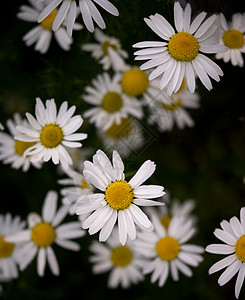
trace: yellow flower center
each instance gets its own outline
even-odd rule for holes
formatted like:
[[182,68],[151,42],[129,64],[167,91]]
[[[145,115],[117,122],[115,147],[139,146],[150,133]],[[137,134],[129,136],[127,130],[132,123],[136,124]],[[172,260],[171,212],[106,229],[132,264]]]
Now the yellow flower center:
[[175,101],[170,104],[161,103],[161,105],[162,105],[164,109],[168,110],[173,111],[177,110],[181,105],[181,98],[178,98],[177,101]]
[[132,252],[128,247],[124,246],[119,246],[115,248],[114,248],[111,253],[111,259],[113,263],[116,267],[126,267],[132,260],[133,256]]
[[18,155],[23,156],[23,154],[25,151],[25,150],[34,145],[35,145],[35,142],[26,142],[18,140],[16,140],[15,145],[15,150]]
[[114,209],[118,210],[122,210],[130,206],[133,201],[134,195],[131,185],[124,181],[115,181],[108,186],[105,192],[105,199],[110,206]]
[[118,47],[116,45],[112,44],[108,41],[106,41],[102,43],[101,48],[102,46],[102,50],[106,56],[107,54],[108,56],[108,48],[110,47],[116,51],[118,50]]
[[57,14],[57,13],[54,9],[41,23],[41,24],[45,29],[52,30],[52,26],[55,18]]
[[199,51],[199,44],[197,39],[192,35],[186,32],[178,32],[171,37],[168,44],[168,49],[171,56],[175,59],[179,61],[190,61],[194,59],[197,55]]
[[244,234],[237,240],[235,248],[235,253],[238,259],[242,261],[243,262],[245,262],[245,236]]
[[130,133],[132,129],[132,125],[130,119],[126,118],[122,118],[120,124],[116,124],[115,121],[112,125],[106,132],[107,135],[113,138],[118,138],[118,139],[122,138],[126,138]]
[[177,257],[180,250],[180,246],[178,242],[175,238],[167,236],[159,240],[156,245],[156,251],[159,257],[164,260],[169,261],[173,260]]
[[233,29],[225,32],[224,33],[222,39],[223,37],[223,41],[226,46],[232,49],[238,49],[243,47],[245,42],[244,37],[244,36],[240,31]]
[[55,230],[51,224],[44,222],[43,222],[36,224],[32,229],[31,236],[33,241],[37,246],[42,247],[46,247],[51,245],[54,241],[56,237],[56,235]]
[[43,146],[44,146],[48,148],[53,148],[57,146],[62,142],[64,135],[62,129],[56,124],[46,124],[42,129],[40,136],[40,140]]
[[82,179],[81,185],[81,189],[86,189],[90,188],[86,180],[84,179]]
[[148,87],[149,83],[148,77],[147,76],[145,72],[137,68],[134,68],[124,73],[124,74],[121,81],[121,86],[124,93],[128,95],[133,97],[138,96],[144,93]]
[[161,224],[165,227],[166,230],[168,230],[169,225],[171,221],[171,216],[167,215],[161,218],[160,219]]
[[0,236],[0,258],[4,258],[9,257],[12,253],[14,249],[14,243],[8,242],[5,241],[3,237],[4,236]]
[[119,94],[115,92],[109,92],[105,94],[102,100],[102,104],[101,105],[103,109],[110,113],[115,113],[113,112],[119,111],[123,104],[123,101],[120,95],[121,94]]

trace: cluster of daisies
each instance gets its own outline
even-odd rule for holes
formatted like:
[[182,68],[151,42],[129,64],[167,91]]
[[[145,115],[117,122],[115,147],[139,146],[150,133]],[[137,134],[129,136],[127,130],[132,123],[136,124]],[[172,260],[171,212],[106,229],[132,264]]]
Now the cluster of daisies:
[[[44,277],[46,262],[54,275],[60,275],[59,265],[52,244],[74,251],[80,250],[80,244],[72,239],[82,238],[87,232],[91,235],[98,234],[99,241],[93,240],[90,247],[92,269],[95,274],[109,272],[108,287],[115,288],[121,285],[124,289],[145,279],[144,275],[151,274],[151,282],[163,286],[170,274],[174,281],[179,280],[181,272],[188,277],[192,277],[192,269],[202,263],[204,250],[211,253],[229,255],[210,267],[209,274],[225,269],[217,282],[222,286],[238,273],[235,288],[235,295],[238,299],[245,275],[245,208],[241,208],[240,220],[235,217],[220,223],[222,229],[216,229],[213,234],[224,243],[208,245],[205,250],[202,246],[189,243],[197,229],[197,219],[192,213],[194,202],[189,200],[181,204],[170,200],[162,185],[144,184],[156,171],[156,164],[147,159],[130,179],[126,179],[123,159],[144,145],[144,135],[148,124],[157,126],[160,132],[171,130],[175,124],[181,129],[195,124],[186,108],[198,108],[200,97],[195,88],[197,79],[209,90],[213,89],[211,79],[218,81],[223,74],[221,69],[208,54],[238,66],[243,67],[245,15],[237,13],[228,21],[223,14],[207,16],[203,11],[193,18],[190,3],[183,8],[178,1],[174,3],[174,27],[161,15],[157,13],[143,20],[158,37],[157,41],[135,42],[135,60],[147,60],[140,67],[127,62],[128,52],[122,48],[120,41],[103,33],[106,25],[97,6],[116,16],[120,15],[117,9],[109,0],[81,0],[77,2],[72,0],[29,0],[31,6],[22,5],[17,16],[23,20],[38,23],[23,38],[27,46],[35,45],[35,50],[43,54],[48,51],[53,33],[60,47],[68,51],[72,43],[72,32],[84,27],[75,21],[81,16],[84,26],[91,32],[96,42],[80,45],[82,51],[91,52],[92,57],[102,66],[103,72],[97,75],[85,89],[81,97],[90,107],[80,115],[74,115],[76,108],[65,101],[58,108],[54,98],[43,101],[36,97],[35,114],[26,113],[25,120],[17,113],[6,122],[8,134],[0,122],[0,160],[16,169],[28,171],[31,166],[40,169],[44,163],[50,161],[59,166],[67,177],[59,180],[61,201],[58,206],[58,193],[52,190],[47,192],[40,214],[33,212],[29,213],[25,222],[18,216],[13,217],[10,213],[0,216],[0,282],[16,278],[37,256],[37,274]],[[104,151],[87,148],[80,150],[82,143],[87,137],[87,133],[79,132],[85,118],[94,126],[103,143]],[[77,219],[65,222],[68,215]],[[94,153],[90,161],[84,158]],[[111,159],[105,153],[110,153]]]

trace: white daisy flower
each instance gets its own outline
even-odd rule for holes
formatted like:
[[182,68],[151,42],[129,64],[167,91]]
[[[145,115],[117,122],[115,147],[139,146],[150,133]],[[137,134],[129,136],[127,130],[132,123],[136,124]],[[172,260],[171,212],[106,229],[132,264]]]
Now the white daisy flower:
[[[177,93],[174,93],[170,96],[168,96],[165,90],[164,90],[153,99],[149,98],[147,102],[149,114],[148,119],[149,124],[157,124],[158,128],[160,132],[169,131],[173,129],[175,122],[179,129],[183,129],[187,126],[188,127],[194,127],[194,122],[186,109],[186,108],[190,108],[194,109],[199,107],[199,103],[200,97],[197,92],[191,93],[189,91],[186,87],[182,87]],[[181,85],[184,86],[185,84]]]
[[103,66],[103,70],[109,70],[111,67],[115,71],[120,71],[124,69],[125,63],[124,59],[128,58],[128,53],[122,49],[120,42],[117,38],[109,36],[103,33],[100,29],[96,28],[94,32],[94,38],[99,43],[90,43],[82,45],[81,49],[85,51],[91,52],[91,56],[97,60]]
[[219,66],[202,53],[217,53],[226,51],[226,47],[218,44],[218,36],[216,42],[216,37],[215,32],[217,27],[214,23],[216,19],[216,15],[211,16],[203,22],[206,16],[205,12],[199,13],[191,23],[191,7],[189,2],[183,10],[178,2],[174,3],[174,21],[177,32],[162,15],[156,14],[144,19],[147,24],[163,41],[145,41],[134,44],[133,47],[138,48],[145,48],[135,52],[136,60],[150,60],[140,66],[141,70],[146,70],[151,68],[155,68],[149,76],[149,81],[161,75],[160,89],[167,88],[167,94],[170,95],[174,92],[177,92],[185,76],[187,80],[187,85],[192,94],[195,90],[195,75],[197,75],[203,84],[208,90],[212,89],[212,84],[209,76],[218,82],[223,73]]
[[0,281],[8,281],[14,278],[18,278],[18,270],[17,265],[20,259],[21,246],[11,242],[6,241],[6,236],[13,234],[22,230],[25,226],[25,222],[21,220],[19,216],[12,217],[10,213],[5,214],[7,215],[0,215]]
[[[61,48],[66,51],[70,50],[70,47],[73,41],[71,37],[68,36],[63,23],[59,27],[56,32],[52,33],[52,25],[57,14],[57,10],[53,10],[41,21],[40,25],[36,26],[27,33],[23,38],[23,40],[27,46],[35,45],[34,49],[42,54],[46,53],[48,51],[51,41],[53,35]],[[44,4],[39,4],[34,0],[29,0],[32,6],[23,5],[20,7],[20,11],[17,15],[18,18],[29,22],[36,22],[38,17],[40,13],[44,8]],[[79,23],[74,24],[74,29],[79,30],[83,28]]]
[[82,195],[87,195],[93,193],[93,187],[87,182],[82,174],[76,171],[71,169],[69,169],[65,170],[65,172],[68,176],[68,178],[58,180],[58,183],[65,186],[65,187],[60,190],[61,195],[63,196],[62,201],[63,205],[65,205],[70,208],[69,209],[70,214],[74,214],[76,209],[77,208],[73,205],[76,203],[78,197]]
[[121,75],[118,73],[114,74],[112,79],[108,73],[102,73],[104,74],[99,74],[96,78],[92,80],[93,87],[87,86],[84,90],[88,93],[83,96],[83,98],[85,101],[95,106],[84,113],[84,117],[89,119],[90,122],[95,124],[96,127],[104,131],[111,127],[113,123],[120,125],[122,118],[127,118],[128,116],[132,116],[138,118],[142,118],[143,114],[142,108],[140,102],[136,98],[130,97],[123,93],[120,85],[120,81]]
[[150,70],[143,71],[139,67],[126,65],[123,71],[122,76],[120,83],[122,88],[122,91],[127,95],[133,97],[140,97],[141,101],[143,101],[144,104],[148,102],[153,99],[161,93],[159,86],[160,80],[159,82],[158,78],[155,79],[150,81],[148,78],[150,73]]
[[135,242],[136,247],[143,257],[148,258],[149,262],[144,265],[143,272],[145,274],[152,273],[151,280],[152,284],[157,281],[159,286],[163,286],[167,279],[170,271],[173,281],[179,281],[179,271],[188,277],[192,277],[192,271],[189,266],[196,268],[203,259],[200,254],[205,250],[201,247],[196,245],[186,243],[193,235],[195,233],[195,229],[193,226],[192,221],[176,215],[171,221],[168,227],[168,231],[166,231],[164,226],[162,226],[157,216],[153,216],[152,220],[155,230],[152,232],[140,232],[136,241]]
[[78,198],[76,214],[79,215],[90,213],[90,216],[83,222],[82,227],[88,230],[89,234],[94,234],[100,230],[99,241],[105,241],[110,235],[117,220],[118,220],[119,236],[120,244],[125,245],[128,236],[133,241],[136,237],[136,229],[135,224],[146,230],[153,230],[152,224],[148,218],[138,206],[147,206],[164,205],[164,203],[148,200],[159,197],[164,196],[163,187],[158,185],[140,185],[145,181],[154,173],[156,166],[152,161],[148,160],[143,164],[129,182],[125,181],[124,169],[124,165],[120,156],[117,151],[113,151],[112,164],[103,151],[98,150],[93,157],[93,163],[89,161],[84,161],[84,170],[83,174],[86,180],[102,192],[81,196]]
[[32,261],[37,254],[37,272],[39,276],[44,276],[45,266],[47,261],[53,274],[58,276],[60,272],[58,262],[52,247],[53,243],[70,250],[77,251],[80,249],[79,244],[69,239],[78,238],[84,236],[85,232],[80,226],[80,222],[76,221],[59,225],[63,221],[67,214],[67,207],[61,206],[56,212],[58,195],[55,191],[49,191],[46,195],[42,209],[42,217],[36,213],[30,213],[28,216],[28,222],[29,228],[27,229],[8,236],[7,241],[26,243],[22,246],[21,260],[19,263],[21,270],[24,270]]
[[110,271],[108,282],[108,288],[116,288],[121,285],[122,288],[128,288],[132,284],[136,284],[144,279],[144,277],[141,271],[141,267],[145,261],[141,258],[139,254],[134,248],[133,242],[129,240],[123,247],[118,240],[118,231],[116,227],[112,233],[109,239],[104,243],[100,243],[97,241],[93,241],[90,247],[90,251],[94,254],[88,260],[93,264],[92,268],[93,274],[98,274]]
[[[77,5],[75,0],[51,0],[49,4],[45,6],[45,7],[37,19],[38,22],[42,22],[51,12],[59,6],[58,12],[53,23],[52,28],[55,32],[59,27],[66,17],[67,19],[67,32],[69,36],[72,36],[72,31],[74,27],[74,23],[76,18]],[[111,14],[115,16],[120,15],[117,9],[112,3],[107,0],[79,0],[79,7],[82,17],[84,23],[86,27],[90,32],[94,32],[94,21],[101,29],[105,29],[106,27],[105,23],[99,11],[95,5],[94,2],[102,8]],[[42,2],[44,0],[38,0],[38,2]]]
[[220,53],[216,54],[216,59],[223,59],[225,63],[231,61],[232,65],[235,66],[243,67],[244,62],[243,60],[242,53],[245,53],[245,15],[240,13],[236,13],[232,15],[232,19],[230,22],[226,20],[225,16],[221,12],[220,17],[220,44],[227,46],[228,50],[224,53]]
[[120,152],[121,156],[125,158],[129,156],[130,154],[134,153],[136,154],[138,149],[144,144],[144,138],[143,131],[137,120],[129,117],[127,118],[122,118],[120,124],[113,123],[106,131],[98,130],[97,132],[99,136],[103,143],[105,149],[107,153],[112,153],[114,149]]
[[36,98],[36,104],[35,111],[36,119],[30,113],[26,113],[26,116],[30,124],[31,128],[24,126],[17,126],[17,130],[22,134],[17,134],[15,138],[22,141],[29,142],[34,142],[36,144],[24,151],[24,157],[30,155],[33,162],[41,161],[42,160],[46,162],[52,158],[53,163],[56,164],[61,163],[64,168],[68,168],[68,164],[71,165],[72,161],[70,156],[64,147],[70,147],[74,148],[83,146],[82,144],[76,141],[82,140],[86,138],[88,134],[80,133],[73,133],[82,126],[83,121],[82,117],[78,115],[72,117],[77,107],[73,106],[67,110],[68,105],[67,101],[63,102],[57,114],[57,108],[54,99],[48,100],[46,102],[46,109],[40,98]]
[[13,139],[19,133],[16,128],[16,126],[25,126],[30,128],[26,120],[22,120],[22,119],[19,113],[15,113],[13,119],[7,120],[7,126],[11,135],[0,131],[0,160],[3,160],[3,164],[11,164],[12,168],[17,169],[21,168],[24,172],[28,171],[31,165],[37,168],[41,168],[41,162],[32,162],[30,156],[23,157],[24,151],[35,144],[35,142],[27,142]]
[[238,273],[235,286],[235,297],[238,298],[244,281],[245,273],[245,212],[245,207],[242,207],[240,211],[240,220],[236,217],[232,217],[229,222],[224,220],[220,223],[221,229],[215,229],[214,234],[217,238],[223,242],[223,243],[207,245],[206,251],[210,253],[227,255],[222,259],[213,265],[209,270],[209,275],[226,268],[225,270],[221,275],[218,280],[219,285],[222,286],[226,284],[234,276]]

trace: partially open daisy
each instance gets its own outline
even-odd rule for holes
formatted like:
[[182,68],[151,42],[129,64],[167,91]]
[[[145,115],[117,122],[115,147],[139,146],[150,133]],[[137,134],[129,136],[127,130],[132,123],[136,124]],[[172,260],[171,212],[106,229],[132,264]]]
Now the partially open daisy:
[[[23,38],[23,39],[27,46],[31,46],[31,45],[35,44],[35,50],[43,54],[47,52],[49,48],[53,34],[52,29],[53,24],[57,14],[57,10],[52,9],[46,16],[39,25],[30,30]],[[17,15],[18,18],[29,22],[36,22],[38,17],[40,13],[44,8],[44,4],[33,0],[29,0],[32,6],[23,5],[20,7],[20,11]],[[61,23],[58,29],[54,34],[54,36],[59,45],[63,50],[68,51],[73,41],[71,37],[68,36],[64,27],[66,23]],[[83,29],[81,25],[77,23],[74,24],[74,29],[78,30]]]
[[[149,111],[149,115],[148,120],[149,124],[157,124],[158,128],[160,132],[169,131],[173,129],[175,122],[179,129],[183,129],[187,126],[192,128],[194,126],[194,122],[190,115],[186,109],[199,107],[199,102],[200,98],[198,92],[190,93],[186,87],[182,87],[178,92],[174,93],[170,96],[168,96],[165,90],[164,90],[153,99],[148,98],[147,105]],[[185,82],[185,80],[182,81]]]
[[110,237],[106,242],[102,244],[97,241],[93,241],[90,247],[90,251],[94,254],[88,259],[93,265],[92,269],[94,274],[98,274],[110,271],[108,282],[108,286],[111,288],[116,288],[121,285],[122,288],[128,288],[132,284],[136,284],[144,279],[144,277],[141,271],[141,267],[145,260],[141,258],[138,252],[134,249],[134,245],[132,241],[128,240],[126,245],[122,246],[118,239],[118,231],[116,226]]
[[119,82],[121,74],[115,73],[111,79],[110,74],[106,73],[99,74],[96,78],[92,80],[93,87],[87,86],[84,90],[88,93],[83,96],[83,98],[85,101],[95,106],[84,113],[84,117],[89,119],[90,122],[95,124],[95,126],[101,130],[106,130],[110,128],[114,123],[120,125],[123,118],[127,118],[128,116],[132,116],[138,118],[142,118],[143,114],[140,102],[136,98],[130,97],[123,93]]
[[0,280],[1,282],[10,280],[18,277],[18,270],[17,265],[20,260],[21,256],[21,245],[17,245],[16,243],[6,241],[6,236],[16,233],[23,229],[25,225],[25,222],[21,220],[19,216],[12,217],[8,212],[6,215],[0,215]]
[[83,222],[82,227],[88,230],[89,234],[94,234],[100,230],[99,241],[105,241],[110,235],[117,220],[118,222],[119,240],[122,245],[125,245],[128,236],[133,241],[136,237],[136,224],[141,228],[147,230],[153,230],[152,224],[146,215],[138,206],[148,206],[163,205],[163,203],[155,201],[149,199],[160,197],[164,195],[163,187],[158,185],[141,185],[154,173],[156,166],[152,161],[148,160],[143,164],[129,182],[125,181],[124,169],[124,165],[120,156],[117,151],[113,151],[112,160],[112,164],[104,152],[99,149],[93,157],[93,163],[89,161],[84,161],[84,170],[83,174],[86,180],[101,191],[90,195],[85,195],[78,198],[76,214],[79,215],[90,213],[90,216]]
[[32,162],[43,161],[47,162],[52,158],[53,163],[56,164],[61,163],[64,168],[66,168],[73,163],[65,147],[70,147],[74,148],[83,146],[81,143],[77,142],[86,138],[88,134],[80,133],[73,133],[79,129],[83,122],[82,116],[78,115],[72,117],[77,107],[73,106],[67,110],[68,106],[67,101],[63,102],[57,114],[57,108],[54,99],[48,100],[46,102],[46,109],[40,98],[36,98],[36,105],[35,109],[36,119],[30,113],[26,113],[26,116],[30,124],[30,127],[24,126],[17,126],[17,130],[21,133],[15,136],[16,139],[26,142],[35,142],[35,144],[24,151],[24,157],[30,154]]
[[65,187],[60,190],[61,195],[63,196],[62,201],[63,205],[65,205],[70,208],[69,209],[70,214],[74,214],[75,212],[76,207],[74,205],[77,200],[77,198],[81,196],[81,195],[85,195],[93,193],[93,188],[86,180],[82,174],[76,171],[69,168],[69,169],[65,170],[65,172],[68,176],[68,178],[58,180],[58,183],[65,186]]
[[206,251],[211,253],[218,254],[222,254],[227,256],[213,265],[209,270],[209,275],[226,268],[225,270],[221,275],[218,280],[219,285],[222,286],[226,284],[234,276],[238,273],[235,286],[235,295],[238,299],[244,280],[245,274],[245,207],[242,207],[240,211],[240,221],[237,217],[233,217],[228,221],[224,220],[220,223],[221,229],[215,229],[214,234],[217,238],[223,242],[223,243],[207,245]]
[[159,218],[156,216],[151,219],[155,229],[153,232],[140,232],[135,243],[136,246],[141,255],[149,260],[145,265],[143,269],[144,274],[152,273],[151,280],[152,284],[157,281],[159,286],[164,286],[170,272],[174,281],[179,281],[179,271],[188,277],[192,277],[192,271],[189,266],[196,268],[203,259],[200,254],[205,250],[201,247],[196,245],[186,243],[193,235],[195,233],[195,229],[191,221],[176,215],[170,222],[168,227],[168,231],[166,231],[165,227],[160,223]]
[[143,145],[144,141],[144,137],[142,128],[137,120],[129,117],[127,118],[122,118],[120,124],[113,123],[106,131],[98,130],[98,134],[103,143],[105,149],[107,153],[111,153],[114,149],[120,152],[120,155],[125,158],[129,156],[130,154],[134,153],[136,154],[138,149]]
[[119,71],[124,69],[125,63],[124,59],[128,58],[128,53],[122,49],[120,42],[117,38],[109,36],[103,33],[100,29],[96,28],[94,34],[95,40],[99,43],[90,43],[82,45],[81,49],[85,51],[91,52],[91,56],[97,60],[103,66],[103,70],[109,70],[111,67],[115,71]]
[[11,164],[12,168],[17,169],[21,168],[24,172],[28,171],[31,165],[37,168],[41,167],[41,162],[31,162],[30,156],[23,157],[24,151],[35,144],[35,142],[27,142],[13,139],[19,133],[16,128],[16,126],[25,126],[30,128],[27,121],[22,119],[19,113],[15,113],[12,121],[11,119],[7,120],[7,126],[11,135],[0,131],[0,160],[3,160],[3,164]]
[[29,228],[27,229],[8,236],[7,241],[25,243],[22,248],[21,253],[20,269],[23,270],[30,264],[37,254],[37,272],[39,276],[43,276],[44,274],[46,262],[47,261],[53,274],[56,275],[60,275],[59,266],[54,252],[52,246],[54,243],[64,248],[75,251],[78,251],[80,248],[79,244],[69,239],[78,238],[84,236],[85,232],[80,226],[80,222],[76,221],[60,224],[63,221],[67,214],[67,210],[66,206],[61,206],[57,211],[57,202],[58,196],[55,191],[49,191],[46,195],[42,209],[42,217],[36,213],[30,213],[28,216],[28,222]]
[[231,61],[232,65],[236,66],[243,67],[244,62],[243,60],[242,53],[245,53],[245,15],[240,13],[236,13],[232,15],[231,21],[227,21],[224,15],[221,12],[220,17],[220,43],[226,46],[228,50],[224,53],[220,53],[216,54],[216,59],[223,59],[225,63]]
[[[41,23],[53,10],[58,8],[58,12],[53,24],[52,28],[55,32],[59,27],[66,17],[67,19],[67,32],[69,36],[71,36],[77,14],[77,6],[76,1],[72,0],[50,0],[45,6],[45,7],[36,20]],[[79,7],[84,23],[86,27],[90,32],[94,32],[94,21],[101,29],[105,29],[106,27],[105,23],[99,11],[95,5],[94,2],[102,8],[111,14],[115,16],[120,15],[117,9],[112,3],[107,0],[79,0]],[[41,2],[44,0],[40,0],[37,2]]]
[[214,53],[225,52],[227,48],[223,45],[219,45],[215,33],[217,27],[214,24],[216,18],[215,14],[204,21],[206,14],[205,12],[199,13],[191,23],[191,7],[189,2],[183,10],[178,1],[174,3],[174,20],[177,33],[165,18],[161,14],[156,14],[144,19],[147,24],[163,41],[145,41],[134,44],[133,47],[138,48],[145,48],[135,52],[136,60],[150,60],[140,66],[141,70],[146,70],[151,68],[155,68],[149,76],[150,80],[162,75],[160,83],[160,89],[166,88],[169,95],[178,90],[185,75],[187,81],[187,85],[192,94],[195,90],[195,74],[208,90],[212,89],[212,84],[209,76],[218,82],[223,73],[219,66],[202,53]]

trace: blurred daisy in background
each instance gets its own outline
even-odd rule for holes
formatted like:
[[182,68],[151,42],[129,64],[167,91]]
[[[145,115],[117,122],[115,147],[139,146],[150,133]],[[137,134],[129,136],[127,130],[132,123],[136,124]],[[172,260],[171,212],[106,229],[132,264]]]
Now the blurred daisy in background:
[[18,268],[17,266],[20,261],[21,257],[20,252],[21,254],[21,245],[11,242],[6,241],[6,236],[13,234],[20,231],[25,227],[25,222],[21,220],[19,216],[12,217],[12,216],[9,212],[5,215],[0,214],[0,282],[4,282],[18,277]]
[[[77,6],[76,1],[72,0],[49,0],[45,7],[40,14],[37,19],[38,22],[42,22],[53,10],[58,10],[57,16],[56,16],[52,26],[52,30],[56,31],[61,25],[65,18],[67,18],[67,32],[69,36],[72,36],[72,31],[74,28],[75,20],[77,16]],[[117,9],[112,3],[107,0],[79,0],[79,7],[82,18],[84,23],[86,27],[90,32],[94,32],[94,21],[101,29],[105,29],[106,27],[105,23],[99,11],[95,5],[94,2],[102,8],[111,14],[115,16],[120,15]],[[44,0],[38,0],[38,2],[42,2]]]
[[24,243],[21,252],[21,261],[19,262],[20,270],[24,270],[33,260],[37,254],[37,272],[39,276],[44,276],[45,266],[47,261],[51,270],[54,275],[59,275],[60,273],[59,266],[52,246],[54,243],[64,248],[74,251],[80,250],[79,244],[69,239],[84,237],[85,231],[81,229],[80,222],[76,221],[60,224],[66,216],[68,211],[66,206],[61,206],[57,211],[57,206],[58,194],[54,191],[49,191],[46,195],[42,209],[42,217],[36,213],[30,213],[28,216],[28,227],[30,228],[18,232],[12,235],[8,235],[7,241],[19,243]]
[[144,277],[141,271],[142,265],[144,264],[145,260],[141,258],[138,252],[134,249],[134,245],[132,241],[128,240],[124,246],[121,245],[118,239],[118,231],[117,227],[115,227],[109,239],[105,243],[101,243],[97,241],[93,241],[89,248],[93,255],[88,259],[92,264],[92,270],[94,274],[98,274],[103,273],[110,271],[108,282],[108,288],[117,288],[119,285],[123,288],[127,288],[134,284],[138,283],[144,279]]
[[4,130],[4,127],[0,121],[0,130]]
[[150,60],[140,66],[140,70],[145,70],[155,68],[149,76],[149,81],[161,75],[160,88],[161,90],[165,88],[169,96],[173,93],[178,91],[185,75],[188,88],[192,94],[195,90],[196,86],[196,75],[208,90],[212,89],[212,85],[210,77],[218,82],[223,73],[220,67],[204,54],[225,52],[228,47],[218,44],[218,37],[216,33],[217,26],[215,25],[216,15],[212,15],[204,21],[207,14],[204,12],[198,14],[192,22],[191,19],[191,7],[189,2],[183,10],[178,1],[174,3],[174,21],[177,32],[163,16],[159,14],[152,15],[148,18],[144,19],[147,24],[163,41],[145,41],[134,44],[133,47],[138,48],[145,48],[135,52],[136,60]]
[[230,61],[234,67],[235,66],[243,67],[244,62],[243,58],[242,53],[245,53],[245,15],[240,13],[236,13],[232,15],[231,21],[226,20],[225,16],[221,12],[219,16],[220,22],[220,44],[227,46],[227,51],[224,53],[217,53],[215,57],[218,59],[223,59],[226,63]]
[[[70,47],[73,41],[71,37],[68,36],[64,26],[63,19],[60,25],[54,33],[52,31],[52,26],[57,14],[57,11],[52,9],[41,22],[40,25],[36,26],[32,29],[25,35],[24,34],[23,40],[27,46],[35,45],[34,49],[42,54],[46,53],[50,46],[51,40],[53,35],[61,48],[66,51],[70,50]],[[37,18],[47,2],[39,3],[34,0],[29,0],[32,6],[22,5],[20,8],[20,12],[16,15],[19,19],[30,22],[37,22]],[[83,28],[80,24],[76,23],[74,25],[74,29],[79,30]]]
[[195,217],[192,213],[195,207],[195,201],[191,199],[188,199],[182,202],[181,203],[178,199],[172,198],[171,199],[170,194],[167,190],[166,193],[164,197],[165,205],[160,207],[152,207],[146,208],[147,214],[153,217],[157,216],[160,221],[160,223],[164,226],[166,231],[167,231],[170,223],[172,219],[176,216],[178,216],[186,219],[187,220],[192,220],[193,224],[195,224],[196,220],[196,215]]
[[99,74],[96,78],[92,80],[92,86],[85,87],[86,94],[81,97],[86,101],[95,107],[89,109],[82,115],[86,118],[88,118],[90,123],[94,123],[96,127],[101,130],[105,131],[111,127],[114,123],[120,125],[122,119],[131,116],[138,118],[142,118],[143,114],[142,108],[140,102],[136,98],[130,97],[123,93],[119,82],[121,76],[119,73],[115,73],[111,79],[110,74],[106,73]]
[[93,193],[93,187],[87,182],[82,174],[76,171],[71,169],[68,169],[64,171],[68,176],[68,178],[58,180],[58,183],[65,186],[65,187],[60,190],[61,195],[63,196],[62,201],[63,205],[65,205],[70,208],[69,209],[70,214],[74,214],[75,212],[76,207],[74,205],[77,200],[77,198],[81,196],[82,195],[87,195]]
[[15,113],[12,120],[8,119],[6,123],[10,134],[4,132],[0,132],[0,160],[2,160],[4,164],[11,164],[11,168],[17,169],[21,168],[24,172],[28,171],[31,165],[37,168],[41,168],[41,162],[32,162],[30,156],[23,157],[24,151],[35,144],[35,142],[27,142],[14,139],[14,137],[19,133],[16,128],[16,126],[25,126],[30,128],[27,121],[22,119],[19,113]]
[[125,66],[125,62],[124,60],[128,58],[128,53],[122,49],[120,41],[116,37],[111,37],[103,33],[100,29],[96,28],[94,32],[94,38],[99,43],[91,43],[81,45],[81,50],[91,52],[91,56],[95,59],[101,64],[102,64],[103,70],[109,70],[111,67],[115,71],[119,71],[123,70]]
[[153,226],[147,216],[138,206],[150,206],[165,205],[161,202],[155,201],[149,199],[157,198],[164,195],[163,187],[159,185],[142,185],[154,172],[156,167],[155,163],[149,160],[146,160],[129,182],[125,181],[124,166],[123,162],[117,151],[113,150],[112,160],[112,164],[104,152],[99,149],[93,157],[93,162],[87,161],[84,162],[84,170],[83,174],[86,180],[100,191],[90,195],[80,196],[76,204],[77,208],[76,215],[90,214],[82,224],[83,229],[88,229],[89,234],[94,234],[100,231],[99,238],[100,241],[106,241],[110,235],[117,220],[118,222],[119,240],[122,245],[126,245],[127,235],[133,241],[136,237],[136,229],[135,224],[145,230],[153,231]]
[[[186,127],[194,127],[194,122],[186,109],[195,109],[199,107],[199,103],[200,97],[197,92],[191,93],[189,91],[183,82],[183,88],[180,88],[178,92],[168,96],[165,90],[161,91],[163,92],[154,98],[156,99],[148,99],[147,105],[149,114],[148,119],[149,124],[157,124],[158,128],[160,132],[169,131],[173,129],[175,123],[180,130]],[[185,80],[182,81],[185,82]]]
[[201,255],[204,250],[201,246],[186,243],[194,234],[196,230],[191,220],[178,216],[173,217],[170,221],[167,232],[157,216],[152,216],[152,220],[155,230],[151,232],[139,232],[137,240],[135,240],[135,247],[145,259],[149,261],[144,265],[143,274],[147,274],[152,273],[151,278],[151,283],[158,282],[159,287],[165,284],[170,272],[174,281],[179,281],[179,272],[181,272],[188,277],[192,277],[192,271],[189,266],[196,268],[203,259]]
[[240,211],[240,221],[237,217],[233,217],[228,221],[224,220],[220,223],[221,229],[215,229],[214,234],[217,238],[223,242],[223,243],[207,245],[206,251],[210,253],[226,255],[226,257],[222,259],[213,265],[209,270],[209,274],[212,274],[225,268],[225,269],[218,279],[218,284],[221,286],[225,285],[230,280],[238,273],[235,285],[235,297],[238,298],[244,281],[245,273],[245,207],[242,207]]
[[136,154],[138,149],[144,144],[144,131],[138,121],[138,120],[137,120],[130,117],[126,118],[122,118],[120,124],[113,123],[106,131],[98,130],[97,133],[101,140],[104,146],[105,152],[112,154],[114,149],[118,151],[123,158],[125,158],[132,154]]
[[35,144],[24,151],[24,157],[30,155],[32,162],[44,161],[47,162],[52,158],[53,163],[56,164],[61,163],[64,168],[68,168],[68,165],[72,165],[72,160],[65,148],[68,147],[74,148],[83,146],[80,142],[76,142],[86,138],[88,134],[80,133],[73,133],[79,129],[83,122],[82,116],[78,115],[72,117],[76,108],[74,105],[67,110],[68,106],[67,101],[63,102],[57,114],[57,108],[54,99],[46,100],[46,109],[40,98],[36,98],[35,114],[36,118],[33,117],[30,113],[26,113],[26,116],[29,122],[30,126],[17,126],[18,134],[16,135],[16,139],[27,142],[35,142]]

